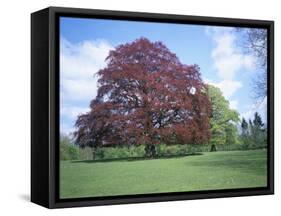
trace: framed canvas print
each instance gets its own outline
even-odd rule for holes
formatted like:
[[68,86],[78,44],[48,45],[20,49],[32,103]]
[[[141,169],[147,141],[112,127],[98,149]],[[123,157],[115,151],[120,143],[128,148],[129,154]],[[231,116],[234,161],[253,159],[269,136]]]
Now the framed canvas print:
[[52,7],[33,13],[31,17],[31,79],[32,115],[31,170],[31,201],[50,208],[194,199],[273,194],[274,172],[273,134],[274,130],[273,85],[273,48],[273,21],[205,17],[67,8]]

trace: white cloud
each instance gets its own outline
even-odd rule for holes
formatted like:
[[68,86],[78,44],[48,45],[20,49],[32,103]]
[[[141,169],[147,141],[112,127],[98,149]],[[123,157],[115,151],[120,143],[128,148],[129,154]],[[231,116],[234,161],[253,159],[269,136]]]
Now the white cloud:
[[214,82],[207,82],[220,88],[224,95],[230,102],[230,107],[237,109],[238,105],[238,101],[232,99],[233,95],[243,86],[241,82],[236,79],[241,71],[252,71],[255,67],[255,57],[249,54],[244,54],[238,47],[236,43],[238,37],[234,33],[235,29],[228,27],[207,27],[205,31],[207,35],[208,35],[213,39],[215,46],[211,54],[213,61],[213,65],[216,72],[220,81]]
[[243,64],[245,68],[251,71],[255,70],[256,68],[256,58],[252,55],[244,55],[243,58]]
[[214,66],[217,71],[220,78],[226,80],[230,80],[234,79],[237,72],[241,69],[248,70],[252,70],[254,67],[254,62],[255,58],[249,54],[243,54],[240,49],[237,48],[236,43],[237,38],[236,38],[235,34],[231,32],[231,29],[227,28],[223,28],[219,29],[217,27],[212,37],[215,43],[215,47],[211,55],[214,61]]
[[65,123],[61,123],[60,126],[60,133],[65,135],[69,135],[71,138],[71,136],[73,132],[73,127],[68,124]]
[[62,115],[66,117],[76,119],[77,117],[78,116],[87,112],[90,111],[90,108],[84,107],[79,107],[68,105],[63,106],[60,110],[60,115]]
[[238,101],[236,100],[231,100],[230,102],[229,100],[229,105],[231,109],[235,109],[236,110],[238,106]]
[[61,87],[62,95],[63,100],[70,101],[81,101],[90,100],[94,98],[97,94],[97,89],[98,91],[97,84],[97,78],[92,78],[92,80],[91,77],[87,80],[82,78],[72,79],[64,79]]
[[106,66],[105,58],[106,58],[110,50],[114,49],[110,44],[102,40],[98,41],[84,41],[80,43],[75,44],[71,43],[65,39],[62,39],[61,42],[60,64],[61,82],[61,89],[62,97],[66,97],[67,100],[89,100],[95,97],[97,93],[97,82],[99,76],[95,75],[97,71]]
[[225,98],[226,97],[229,101],[231,97],[238,89],[240,89],[242,87],[242,83],[238,81],[230,80],[223,80],[219,82],[214,82],[209,80],[205,80],[206,82],[219,88],[222,92]]
[[237,81],[229,80],[224,80],[216,84],[222,91],[224,95],[227,99],[231,99],[230,98],[238,89],[242,87],[242,86],[241,82]]
[[223,32],[225,33],[232,32],[234,28],[232,27],[227,27],[211,26],[207,26],[205,29],[206,36],[207,35],[213,37],[219,35]]
[[[61,111],[62,118],[61,129],[62,132],[68,133],[73,129],[73,125],[78,115],[87,112],[89,108],[90,101],[96,97],[98,88],[98,82],[97,84],[98,77],[96,73],[107,65],[105,60],[109,53],[113,48],[109,43],[103,40],[85,41],[78,43],[72,43],[62,37],[61,41],[60,54],[60,77]],[[88,104],[84,107],[79,104]],[[64,121],[65,118],[69,121]]]

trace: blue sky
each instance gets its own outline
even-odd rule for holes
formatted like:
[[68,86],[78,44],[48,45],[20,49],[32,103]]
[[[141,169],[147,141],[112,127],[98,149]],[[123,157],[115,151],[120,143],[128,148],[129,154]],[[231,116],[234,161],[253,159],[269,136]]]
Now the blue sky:
[[189,64],[198,64],[201,68],[200,72],[204,81],[217,86],[221,89],[224,95],[230,102],[231,107],[237,109],[241,116],[250,119],[255,111],[265,113],[266,101],[256,104],[251,91],[253,78],[260,72],[255,65],[256,58],[248,53],[243,52],[238,44],[242,44],[242,38],[240,33],[231,28],[223,27],[213,27],[201,25],[190,25],[127,21],[119,21],[99,19],[73,18],[65,18],[60,19],[60,37],[61,41],[60,62],[60,87],[61,91],[60,104],[61,109],[60,113],[61,129],[61,133],[68,133],[73,131],[73,125],[78,115],[89,110],[89,106],[90,100],[96,96],[97,86],[97,77],[93,75],[101,68],[106,67],[105,59],[109,51],[118,45],[124,43],[131,42],[140,37],[145,37],[152,41],[162,41],[172,52],[176,54],[182,63]]

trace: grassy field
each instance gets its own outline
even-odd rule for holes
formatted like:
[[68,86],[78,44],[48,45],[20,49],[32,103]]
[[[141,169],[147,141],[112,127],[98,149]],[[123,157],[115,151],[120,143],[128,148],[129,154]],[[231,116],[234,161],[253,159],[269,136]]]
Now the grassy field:
[[251,150],[247,151],[209,152],[201,155],[164,159],[143,160],[127,161],[128,160],[103,162],[91,161],[61,161],[60,168],[60,194],[61,198],[68,198],[89,197],[132,194],[157,193],[178,191],[189,191],[236,188],[262,187],[267,185],[266,154],[266,150]]

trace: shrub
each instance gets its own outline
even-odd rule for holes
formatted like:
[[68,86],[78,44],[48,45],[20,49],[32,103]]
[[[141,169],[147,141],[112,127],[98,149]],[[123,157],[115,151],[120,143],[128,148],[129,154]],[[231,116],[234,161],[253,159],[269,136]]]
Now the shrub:
[[104,158],[110,159],[119,158],[125,158],[130,157],[130,150],[129,152],[128,147],[112,147],[108,148],[104,148]]
[[69,159],[72,160],[78,160],[79,158],[79,147],[75,146],[71,144],[71,145],[68,146],[68,151]]
[[79,160],[92,160],[93,158],[93,152],[91,148],[90,147],[87,147],[83,148],[79,148]]
[[63,160],[78,160],[79,158],[79,147],[74,145],[71,141],[69,137],[65,136],[62,136],[60,142],[60,159]]
[[[145,149],[145,145],[139,145],[137,146],[129,146],[107,147],[97,148],[95,151],[95,160],[109,159],[128,158],[146,157]],[[211,145],[205,144],[195,144],[177,145],[173,145],[159,144],[155,146],[156,148],[156,157],[174,156],[191,154],[203,152],[209,152],[211,149]],[[62,137],[60,141],[60,160],[93,160],[93,149],[89,147],[84,148],[80,148],[72,143],[68,137]],[[217,151],[224,151],[245,150],[261,148],[266,148],[266,146],[258,146],[246,145],[241,142],[236,143],[238,144],[232,144],[216,145]]]

